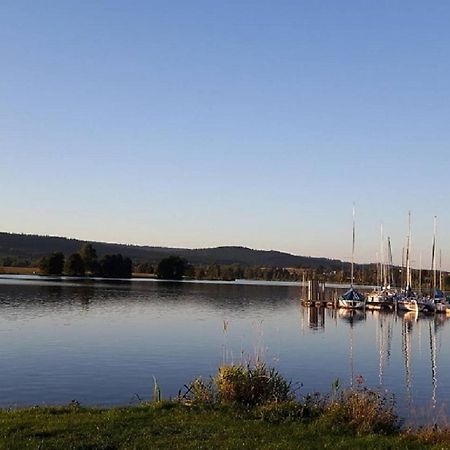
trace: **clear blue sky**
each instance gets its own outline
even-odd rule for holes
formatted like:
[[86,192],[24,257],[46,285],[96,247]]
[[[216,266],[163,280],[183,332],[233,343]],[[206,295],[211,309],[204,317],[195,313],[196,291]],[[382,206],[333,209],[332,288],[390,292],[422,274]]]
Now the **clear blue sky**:
[[0,3],[0,178],[2,198],[0,229],[5,231],[60,235],[87,239],[155,245],[203,247],[229,244],[287,251],[298,254],[349,258],[351,246],[351,209],[354,201],[357,209],[357,261],[374,260],[379,246],[380,222],[391,237],[397,261],[407,232],[407,210],[412,209],[414,259],[423,251],[424,265],[429,265],[433,216],[438,214],[439,244],[450,267],[449,207],[450,93],[450,3],[446,1],[169,1],[6,1]]

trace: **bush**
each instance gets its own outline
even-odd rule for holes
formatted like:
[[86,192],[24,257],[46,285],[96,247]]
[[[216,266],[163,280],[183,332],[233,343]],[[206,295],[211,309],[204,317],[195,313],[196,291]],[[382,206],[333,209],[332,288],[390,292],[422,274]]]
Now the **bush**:
[[214,379],[214,382],[217,389],[217,397],[220,403],[231,404],[247,407],[252,407],[263,404],[284,402],[293,400],[294,396],[291,389],[291,384],[282,377],[276,369],[267,367],[264,363],[258,363],[254,366],[246,365],[227,365],[220,367],[218,373]]
[[359,388],[342,392],[338,397],[330,401],[326,407],[319,421],[324,427],[341,431],[344,429],[359,434],[373,433],[380,434],[391,434],[399,430],[400,426],[399,418],[395,412],[393,400],[378,392],[367,388]]
[[258,363],[253,366],[249,364],[227,365],[220,367],[216,376],[207,383],[198,377],[187,387],[184,395],[179,394],[179,400],[192,405],[217,407],[222,406],[237,407],[237,412],[272,423],[300,421],[313,423],[319,429],[324,428],[327,432],[331,431],[355,434],[393,434],[399,431],[401,423],[395,411],[393,398],[362,386],[362,381],[355,389],[341,390],[338,379],[333,385],[332,391],[328,396],[318,393],[305,396],[300,402],[296,399],[291,384],[280,375],[276,369],[267,367],[264,363]]

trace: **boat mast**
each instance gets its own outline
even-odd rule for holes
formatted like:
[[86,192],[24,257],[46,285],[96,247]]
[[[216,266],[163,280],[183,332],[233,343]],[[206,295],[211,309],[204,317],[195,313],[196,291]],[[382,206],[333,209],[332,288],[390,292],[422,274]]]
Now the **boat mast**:
[[411,211],[409,211],[408,216],[409,230],[407,239],[406,260],[406,277],[407,275],[406,286],[407,290],[412,288],[411,287],[411,271],[410,262],[411,240]]
[[436,248],[435,250],[436,244],[436,224],[437,218],[438,217],[434,216],[433,236],[432,247],[432,264],[433,280],[432,291],[431,295],[434,297],[435,296],[436,284]]
[[377,263],[377,276],[376,280],[377,290],[379,287],[381,291],[381,280],[380,269],[381,265],[380,263],[379,252],[376,252],[375,255]]
[[380,291],[382,290],[383,278],[383,266],[382,251],[383,231],[383,227],[381,223],[380,234],[380,251],[378,260],[379,262],[379,283]]
[[420,252],[419,261],[419,295],[421,295],[422,283],[422,252]]
[[354,259],[355,239],[355,207],[353,204],[353,219],[352,238],[352,250],[351,269],[351,288],[353,288],[354,280]]
[[390,287],[393,287],[394,285],[393,266],[392,256],[392,252],[390,238],[389,236],[387,240],[388,246],[388,271],[389,269],[388,278]]
[[442,292],[442,249],[440,249],[439,254],[439,288]]
[[387,267],[385,255],[384,235],[383,230],[383,224],[381,224],[381,237],[380,248],[381,276],[381,280],[383,288],[386,289],[388,283],[387,280]]
[[401,268],[402,266],[401,274],[401,278],[400,283],[401,281],[401,287],[405,286],[405,247],[403,247],[402,250],[402,261]]

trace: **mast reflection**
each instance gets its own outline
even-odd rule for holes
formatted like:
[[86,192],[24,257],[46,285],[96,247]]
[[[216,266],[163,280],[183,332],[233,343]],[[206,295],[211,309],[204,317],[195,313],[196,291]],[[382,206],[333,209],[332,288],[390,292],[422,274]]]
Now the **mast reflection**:
[[402,350],[404,359],[405,377],[406,398],[406,402],[409,409],[411,408],[412,400],[412,384],[411,361],[411,340],[413,325],[418,320],[418,316],[417,312],[412,311],[405,314],[403,318],[402,327]]

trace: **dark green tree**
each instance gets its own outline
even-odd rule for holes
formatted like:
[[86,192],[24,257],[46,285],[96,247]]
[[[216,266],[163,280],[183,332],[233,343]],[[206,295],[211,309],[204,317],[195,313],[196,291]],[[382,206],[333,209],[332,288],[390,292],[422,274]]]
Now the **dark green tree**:
[[170,256],[165,258],[159,262],[157,270],[157,276],[159,279],[178,280],[182,279],[187,266],[187,261],[179,256]]
[[122,254],[117,254],[113,255],[106,255],[99,261],[97,270],[96,274],[103,277],[114,278],[131,278],[132,274],[132,263],[131,259],[127,258],[123,258]]
[[47,275],[61,275],[63,271],[64,265],[64,257],[63,253],[59,252],[55,252],[42,258],[39,264],[39,268],[42,274]]
[[84,276],[85,274],[85,269],[84,262],[79,253],[75,253],[71,255],[70,255],[68,259],[66,260],[65,267],[64,272],[65,270],[66,275],[73,276]]
[[97,269],[97,254],[95,248],[89,243],[85,243],[81,248],[79,253],[84,264],[84,268],[86,272],[94,273]]

